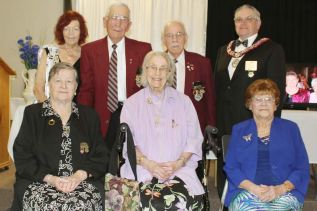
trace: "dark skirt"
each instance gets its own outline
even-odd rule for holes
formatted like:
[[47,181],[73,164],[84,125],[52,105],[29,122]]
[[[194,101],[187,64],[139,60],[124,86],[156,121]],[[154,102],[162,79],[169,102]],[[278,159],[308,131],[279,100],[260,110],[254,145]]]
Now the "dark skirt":
[[46,183],[34,182],[28,186],[24,194],[23,201],[23,210],[39,210],[43,211],[47,210],[74,210],[97,211],[102,211],[102,199],[101,195],[96,187],[89,183],[82,181],[75,190],[69,193],[66,193],[56,190],[56,188]]

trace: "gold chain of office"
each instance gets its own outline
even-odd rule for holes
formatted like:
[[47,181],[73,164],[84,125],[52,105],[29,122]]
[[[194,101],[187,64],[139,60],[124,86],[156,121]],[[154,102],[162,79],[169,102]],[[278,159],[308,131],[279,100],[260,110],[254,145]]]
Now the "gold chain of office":
[[227,52],[231,57],[238,58],[242,56],[250,51],[251,51],[257,48],[269,40],[271,39],[268,38],[263,38],[261,39],[255,43],[248,47],[242,51],[238,52],[234,52],[236,51],[232,50],[232,46],[235,41],[236,40],[232,40],[228,45],[227,48]]

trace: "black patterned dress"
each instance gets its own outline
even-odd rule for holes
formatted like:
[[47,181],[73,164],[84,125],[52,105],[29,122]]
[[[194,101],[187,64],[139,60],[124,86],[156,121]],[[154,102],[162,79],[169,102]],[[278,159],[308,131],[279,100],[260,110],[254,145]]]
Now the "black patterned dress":
[[[82,181],[75,190],[69,193],[66,193],[56,190],[56,188],[52,186],[47,183],[34,182],[29,185],[26,190],[23,197],[23,210],[39,210],[43,211],[50,210],[60,210],[64,211],[75,210],[82,210],[89,211],[102,210],[102,199],[100,194],[97,188],[93,185],[84,181]],[[71,128],[68,122],[63,128],[61,136],[62,136],[60,146],[60,157],[58,169],[58,176],[63,177],[67,177],[73,175],[72,154],[72,141],[70,137],[70,132]],[[50,116],[54,115],[59,118],[61,117],[53,110],[49,100],[43,102],[43,106],[44,110],[43,115],[46,116]],[[75,115],[79,116],[78,108],[74,102],[72,105],[72,111]]]

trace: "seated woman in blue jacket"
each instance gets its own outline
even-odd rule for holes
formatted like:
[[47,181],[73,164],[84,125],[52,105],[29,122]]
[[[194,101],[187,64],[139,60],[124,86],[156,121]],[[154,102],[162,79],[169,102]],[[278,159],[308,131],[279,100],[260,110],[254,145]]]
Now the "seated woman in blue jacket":
[[277,85],[272,81],[268,79],[260,79],[252,83],[248,88],[245,95],[246,107],[251,110],[253,114],[253,118],[235,125],[232,134],[226,157],[226,164],[224,168],[228,178],[229,186],[225,201],[225,205],[231,210],[237,211],[242,210],[302,210],[303,204],[309,181],[309,165],[307,153],[298,127],[294,122],[287,120],[274,117],[274,112],[280,102],[280,94]]

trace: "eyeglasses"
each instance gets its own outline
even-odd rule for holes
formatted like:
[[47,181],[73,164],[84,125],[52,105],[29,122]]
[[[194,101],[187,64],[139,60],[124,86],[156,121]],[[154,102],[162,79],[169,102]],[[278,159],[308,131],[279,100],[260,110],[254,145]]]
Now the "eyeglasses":
[[249,23],[253,22],[255,19],[257,22],[258,18],[253,16],[249,16],[245,18],[240,17],[234,18],[234,22],[236,23],[240,23],[244,22]]
[[276,101],[275,100],[273,97],[259,97],[255,96],[254,98],[253,96],[253,101],[257,104],[261,104],[265,102],[267,104],[271,104]]
[[111,17],[110,15],[110,20],[115,21],[121,21],[125,22],[129,21],[129,17],[121,15],[112,15]]
[[182,32],[178,32],[175,34],[169,33],[165,34],[165,37],[169,39],[173,39],[175,36],[176,39],[183,38],[185,35],[186,34]]
[[149,65],[151,66],[147,66],[146,68],[151,71],[154,72],[155,71],[156,73],[158,69],[160,73],[168,71],[168,67],[164,66],[158,67],[154,65]]

